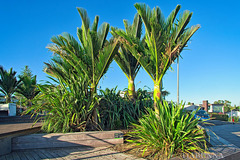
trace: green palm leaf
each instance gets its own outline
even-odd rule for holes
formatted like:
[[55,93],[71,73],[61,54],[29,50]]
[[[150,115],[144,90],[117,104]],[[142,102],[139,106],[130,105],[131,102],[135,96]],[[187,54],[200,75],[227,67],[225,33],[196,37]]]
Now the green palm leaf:
[[186,47],[187,43],[192,36],[200,27],[199,25],[193,26],[189,28],[186,28],[189,23],[193,14],[188,11],[186,11],[177,18],[176,18],[181,6],[179,5],[171,12],[169,16],[165,19],[159,7],[153,8],[151,11],[150,7],[145,4],[136,3],[134,6],[137,10],[145,26],[146,33],[145,38],[146,46],[142,46],[142,45],[139,41],[135,41],[122,32],[118,32],[120,37],[122,37],[121,41],[123,46],[126,47],[139,62],[152,79],[154,83],[154,98],[155,102],[161,98],[161,85],[162,79],[164,75],[176,58],[180,56],[181,51]]

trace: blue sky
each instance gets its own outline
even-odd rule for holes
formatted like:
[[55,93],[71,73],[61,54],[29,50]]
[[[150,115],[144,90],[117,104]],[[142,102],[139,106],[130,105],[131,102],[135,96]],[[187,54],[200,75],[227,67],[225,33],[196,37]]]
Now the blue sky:
[[[76,28],[81,26],[81,20],[78,14],[76,7],[82,7],[86,9],[92,22],[96,14],[100,16],[100,23],[107,22],[112,26],[116,27],[123,28],[123,19],[127,19],[132,22],[136,10],[133,5],[135,2],[142,2],[147,4],[152,8],[156,6],[160,7],[166,17],[178,4],[182,4],[181,12],[187,9],[193,12],[193,16],[190,25],[200,24],[201,28],[197,32],[192,38],[188,46],[188,50],[182,52],[183,59],[180,59],[180,99],[187,102],[193,102],[198,104],[207,99],[211,103],[216,100],[222,99],[230,100],[233,104],[240,105],[240,85],[239,81],[240,77],[240,69],[239,62],[240,56],[238,48],[240,45],[240,30],[239,11],[240,1],[236,0],[224,1],[226,0],[203,0],[199,1],[187,0],[156,1],[156,0],[143,1],[121,0],[123,1],[97,0],[67,0],[69,1],[61,0],[12,0],[8,1],[0,1],[0,18],[1,22],[0,29],[1,34],[0,39],[0,44],[1,48],[0,55],[0,64],[6,69],[12,68],[19,73],[25,65],[28,65],[39,80],[46,80],[46,74],[42,71],[44,66],[43,62],[48,62],[53,54],[45,48],[50,42],[50,38],[63,32],[68,32],[76,37]],[[100,81],[101,88],[114,88],[117,84],[119,89],[123,89],[127,87],[127,80],[125,76],[119,68],[116,63],[113,63],[101,82]],[[167,100],[177,101],[177,83],[176,64],[173,64],[174,71],[168,71],[164,78],[164,88],[171,93],[167,98]],[[144,70],[141,70],[138,75],[135,81],[137,88],[146,86],[153,89],[153,83]]]

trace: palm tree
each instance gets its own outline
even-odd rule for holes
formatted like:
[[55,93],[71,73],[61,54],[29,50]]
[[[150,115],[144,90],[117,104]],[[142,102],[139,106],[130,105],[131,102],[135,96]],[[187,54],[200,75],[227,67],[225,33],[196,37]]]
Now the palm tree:
[[[126,35],[122,35],[124,43],[124,46],[128,48],[136,59],[138,59],[139,62],[152,79],[154,83],[154,102],[161,100],[161,86],[162,79],[164,75],[176,58],[179,57],[181,52],[184,48],[189,40],[192,36],[200,27],[199,25],[193,26],[189,28],[186,28],[193,14],[188,11],[185,11],[180,15],[178,19],[176,17],[181,7],[179,4],[170,14],[166,20],[165,19],[159,7],[153,8],[152,11],[148,5],[142,4],[137,3],[134,5],[142,19],[145,26],[146,35],[145,35],[147,47],[145,47],[140,53],[138,48],[142,48],[139,44],[133,41]],[[156,105],[155,106],[155,110],[157,110]]]
[[[96,93],[96,88],[101,78],[105,74],[109,67],[117,50],[119,45],[118,40],[116,40],[109,42],[106,40],[110,25],[107,23],[103,23],[98,30],[99,16],[96,16],[91,28],[90,27],[90,22],[89,18],[85,9],[81,8],[77,8],[82,20],[82,27],[77,29],[77,34],[80,44],[78,42],[74,37],[67,33],[63,33],[63,34],[52,38],[51,41],[54,43],[50,45],[47,48],[56,54],[61,58],[63,63],[67,63],[68,64],[63,66],[70,66],[71,70],[65,70],[65,74],[71,74],[72,71],[79,76],[85,77],[86,75],[90,85],[91,91],[91,97]],[[52,64],[47,64],[47,70],[50,75],[53,67],[50,65]],[[94,113],[94,121],[97,122],[97,111],[95,108]],[[57,66],[62,66],[58,62]]]
[[[115,56],[114,59],[122,70],[126,76],[128,80],[128,94],[131,99],[135,99],[134,98],[136,95],[135,90],[135,86],[134,81],[137,74],[141,66],[137,59],[133,56],[127,48],[122,45],[121,46],[118,52]],[[134,18],[132,26],[127,20],[124,20],[125,31],[117,29],[112,27],[111,30],[112,35],[116,38],[123,34],[127,35],[130,38],[134,40],[135,39],[144,43],[144,39],[141,40],[142,30],[142,21],[140,16],[138,15],[140,14],[136,14]]]
[[2,66],[0,66],[0,92],[1,92],[5,95],[6,101],[6,103],[11,103],[11,98],[14,93],[16,90],[21,81],[17,79],[15,75],[16,75],[16,72],[12,70],[12,69],[11,67],[9,71],[5,70],[4,70]]
[[16,91],[20,94],[26,98],[28,106],[31,107],[32,105],[32,101],[35,96],[39,93],[39,89],[38,91],[37,86],[36,75],[32,77],[28,76],[19,76],[19,77],[21,81],[20,85],[18,86]]

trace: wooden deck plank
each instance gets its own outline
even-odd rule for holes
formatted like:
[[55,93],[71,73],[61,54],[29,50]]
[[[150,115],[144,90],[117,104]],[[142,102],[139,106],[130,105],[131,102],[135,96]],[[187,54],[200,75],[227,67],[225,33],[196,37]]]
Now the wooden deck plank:
[[32,151],[25,151],[23,152],[25,156],[26,156],[28,160],[35,160],[34,156],[33,158],[30,152]]
[[6,154],[5,156],[7,160],[13,160],[12,153],[8,153],[10,154]]
[[13,160],[20,160],[20,158],[18,154],[15,152],[10,153],[12,154]]
[[6,159],[5,155],[1,155],[3,156],[0,156],[0,160],[6,160]]
[[75,148],[70,148],[63,150],[63,153],[66,155],[64,159],[70,160],[73,159],[78,159],[78,157]]
[[38,151],[45,155],[48,159],[52,158],[56,158],[50,154],[49,155],[49,151],[48,153],[46,149],[42,149],[38,150]]
[[67,160],[69,159],[65,157],[69,156],[68,155],[68,153],[64,151],[66,149],[61,149],[53,151],[60,157],[62,158],[60,159]]
[[38,156],[38,154],[36,154],[32,151],[28,152],[30,153],[32,157],[36,160],[41,160],[41,157]]
[[22,160],[28,160],[24,153],[20,151],[18,152],[16,152],[20,158]]
[[41,159],[48,159],[48,157],[44,154],[41,152],[37,150],[33,150],[33,154],[37,154],[40,158]]
[[61,156],[57,153],[57,149],[47,149],[47,152],[53,156],[53,158],[54,156],[56,160],[63,160],[62,156]]

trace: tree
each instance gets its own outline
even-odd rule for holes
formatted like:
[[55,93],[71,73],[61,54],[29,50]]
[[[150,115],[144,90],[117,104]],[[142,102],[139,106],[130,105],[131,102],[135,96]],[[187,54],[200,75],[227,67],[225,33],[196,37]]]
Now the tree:
[[[161,100],[161,86],[162,79],[164,75],[171,65],[180,54],[186,45],[189,40],[192,36],[200,27],[199,25],[186,28],[193,14],[188,11],[185,11],[180,15],[178,19],[176,17],[181,7],[179,4],[170,14],[166,20],[165,19],[159,7],[153,8],[152,11],[148,5],[142,4],[137,3],[134,5],[142,19],[145,26],[146,47],[141,46],[140,41],[134,41],[122,32],[121,35],[122,38],[121,41],[128,49],[139,62],[152,79],[154,83],[154,102]],[[156,111],[157,109],[155,104]]]
[[4,70],[2,66],[0,66],[0,92],[1,92],[5,95],[6,103],[11,103],[11,98],[12,96],[15,92],[17,88],[21,81],[16,79],[16,75],[15,77],[16,73],[11,67],[9,71],[5,70]]
[[26,98],[27,104],[27,105],[31,107],[32,105],[32,101],[35,96],[39,93],[39,89],[38,91],[37,86],[36,74],[34,77],[31,71],[28,66],[25,66],[25,68],[21,73],[21,75],[19,75],[19,78],[21,81],[20,85],[18,86],[16,91],[20,94]]
[[[63,66],[68,66],[72,69],[66,71],[66,74],[72,75],[72,72],[78,76],[85,77],[86,75],[90,85],[91,91],[91,97],[96,93],[96,89],[97,85],[102,77],[108,69],[118,49],[119,44],[117,40],[109,42],[106,39],[107,35],[109,31],[109,23],[103,23],[98,30],[99,16],[96,16],[93,23],[90,29],[90,21],[87,14],[86,10],[81,8],[77,8],[82,20],[82,27],[77,29],[77,34],[80,44],[78,42],[74,37],[67,33],[63,33],[63,34],[52,38],[51,41],[54,43],[46,47],[55,54],[56,54],[61,58],[63,63],[68,63]],[[49,74],[54,73],[52,68],[54,68],[51,64],[47,64],[47,70]],[[97,122],[97,111],[95,107],[94,112],[94,121]],[[62,65],[58,63],[57,66]]]
[[[127,48],[122,45],[121,45],[118,52],[115,56],[114,59],[117,63],[126,76],[128,80],[128,94],[131,99],[134,99],[136,95],[135,90],[135,86],[134,81],[137,74],[141,66],[137,59],[133,56]],[[138,15],[140,14],[136,14],[134,18],[132,26],[127,20],[124,20],[125,31],[117,29],[112,27],[111,30],[112,35],[116,38],[120,35],[117,34],[120,32],[124,32],[125,35],[132,39],[136,39],[144,43],[144,39],[141,40],[142,32],[142,21],[140,16]]]
[[20,77],[33,77],[32,70],[31,72],[30,68],[26,65],[24,69],[23,70],[20,75],[22,76]]

